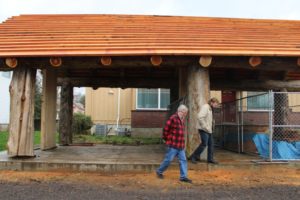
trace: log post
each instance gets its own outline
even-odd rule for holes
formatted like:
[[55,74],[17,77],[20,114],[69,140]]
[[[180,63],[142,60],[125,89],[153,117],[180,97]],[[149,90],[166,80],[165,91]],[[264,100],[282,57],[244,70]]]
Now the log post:
[[262,61],[261,57],[255,56],[253,56],[249,58],[249,63],[251,66],[251,67],[255,68],[256,67],[262,63]]
[[112,60],[110,56],[104,56],[102,57],[101,57],[100,61],[102,65],[106,66],[110,66],[112,64]]
[[15,58],[6,58],[5,61],[6,65],[11,68],[13,68],[17,67],[18,63],[18,60]]
[[[191,65],[188,70],[187,91],[188,102],[189,114],[188,128],[187,149],[187,154],[190,155],[196,149],[200,142],[200,139],[197,127],[198,122],[197,117],[199,110],[200,112],[200,107],[208,101],[210,97],[210,82],[209,73],[208,69],[201,67],[197,65]],[[204,156],[204,154],[201,155]]]
[[70,82],[70,79],[64,79],[61,86],[60,110],[59,115],[59,144],[62,145],[68,145],[72,143],[72,127],[73,107],[73,88]]
[[199,60],[199,64],[203,67],[209,67],[210,66],[212,61],[212,57],[210,56],[201,56]]
[[28,68],[21,66],[16,69],[13,74],[12,80],[10,86],[10,116],[9,137],[7,145],[8,149],[8,157],[25,156],[34,156],[34,143],[33,145],[34,137],[34,98],[35,90],[36,70]]
[[42,104],[41,125],[41,150],[45,150],[52,149],[56,147],[56,113],[57,85],[57,73],[55,69],[51,68],[46,68],[48,69],[43,70],[43,87]]
[[54,67],[60,67],[62,64],[62,59],[59,57],[51,57],[53,58],[49,58],[51,59],[49,60],[51,65]]
[[156,67],[161,65],[162,61],[162,57],[158,55],[154,56],[151,56],[150,60],[153,66],[157,66]]

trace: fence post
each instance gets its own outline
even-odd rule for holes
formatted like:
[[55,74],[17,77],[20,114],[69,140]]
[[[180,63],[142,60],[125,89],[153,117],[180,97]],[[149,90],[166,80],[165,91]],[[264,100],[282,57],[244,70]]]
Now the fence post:
[[243,154],[244,150],[244,122],[243,111],[244,113],[243,104],[243,100],[242,91],[240,91],[239,94],[240,98],[239,96],[240,100],[239,99],[240,104],[240,110],[239,108],[240,112],[241,124],[240,123],[241,127],[240,129],[241,133],[241,151]]
[[240,120],[239,111],[239,107],[238,102],[234,101],[236,102],[234,102],[237,109],[236,110],[236,118],[237,122],[238,138],[238,153],[241,153],[241,141],[240,126]]
[[272,111],[274,103],[273,92],[272,90],[269,90],[269,94],[268,99],[270,103],[269,106],[270,104],[269,111],[269,133],[270,131],[269,136],[269,161],[272,162],[272,152],[273,154],[272,150],[273,146],[272,148],[273,134],[273,115]]

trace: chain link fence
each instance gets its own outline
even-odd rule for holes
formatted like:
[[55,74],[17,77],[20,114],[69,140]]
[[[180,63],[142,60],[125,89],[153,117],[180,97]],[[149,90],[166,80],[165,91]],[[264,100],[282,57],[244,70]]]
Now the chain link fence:
[[300,98],[300,93],[282,92],[271,92],[252,93],[248,92],[246,96],[241,94],[241,98],[231,102],[224,102],[220,109],[214,109],[214,116],[216,123],[214,134],[215,143],[222,148],[240,153],[255,154],[260,154],[263,158],[271,161],[276,160],[300,160],[300,104],[297,104]]
[[[300,160],[300,103],[299,105],[300,92],[270,92],[270,98],[272,103],[270,106],[271,108],[269,112],[270,124],[270,128],[269,149],[271,149],[269,156],[269,160]],[[288,148],[291,151],[287,151]]]

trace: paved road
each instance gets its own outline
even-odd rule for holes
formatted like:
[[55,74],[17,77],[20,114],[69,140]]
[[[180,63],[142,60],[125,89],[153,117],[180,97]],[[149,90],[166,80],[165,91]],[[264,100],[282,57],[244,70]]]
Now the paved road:
[[47,182],[29,181],[24,183],[0,181],[0,200],[27,200],[31,199],[48,200],[52,199],[59,200],[78,200],[101,199],[107,199],[111,200],[115,199],[122,200],[127,200],[139,199],[143,200],[154,199],[178,199],[182,200],[187,199],[189,200],[194,199],[222,199],[226,200],[243,199],[269,199],[274,200],[281,199],[298,200],[300,195],[300,188],[296,186],[290,186],[286,185],[278,186],[262,186],[246,188],[237,188],[222,186],[215,187],[211,186],[187,186],[183,185],[172,190],[161,190],[153,188],[145,188],[137,190],[119,187],[115,188],[107,185],[99,186],[99,183],[95,186],[88,184],[80,183],[82,184],[66,183],[51,181]]

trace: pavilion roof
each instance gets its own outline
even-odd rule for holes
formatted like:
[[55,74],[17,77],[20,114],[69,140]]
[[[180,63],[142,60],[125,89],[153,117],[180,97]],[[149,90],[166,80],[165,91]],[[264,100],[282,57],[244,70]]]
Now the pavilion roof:
[[212,55],[235,56],[300,56],[300,21],[284,20],[268,20],[221,18],[165,16],[124,15],[76,14],[74,15],[22,15],[12,17],[0,24],[0,57],[73,56],[128,56],[151,55]]

